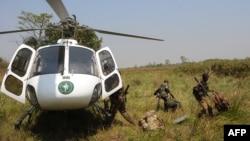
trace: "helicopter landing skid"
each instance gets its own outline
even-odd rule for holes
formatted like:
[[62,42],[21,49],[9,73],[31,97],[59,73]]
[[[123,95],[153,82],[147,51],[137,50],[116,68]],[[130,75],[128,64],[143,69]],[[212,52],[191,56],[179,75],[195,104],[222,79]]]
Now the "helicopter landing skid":
[[31,106],[28,110],[23,113],[15,123],[15,129],[20,129],[20,127],[22,123],[22,122],[28,114],[29,117],[28,120],[28,123],[30,123],[32,119],[32,113],[37,109],[33,106]]

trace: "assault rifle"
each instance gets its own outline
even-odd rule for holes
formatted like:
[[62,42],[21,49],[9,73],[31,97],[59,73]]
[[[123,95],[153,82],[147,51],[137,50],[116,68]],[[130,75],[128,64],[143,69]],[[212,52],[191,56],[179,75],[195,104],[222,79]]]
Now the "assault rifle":
[[209,96],[206,89],[204,87],[196,77],[194,77],[194,78],[199,85],[202,89],[205,94],[205,95],[209,97]]
[[126,95],[128,94],[128,90],[130,85],[128,84],[124,92],[125,96]]
[[128,94],[128,90],[130,86],[129,84],[128,84],[124,92],[125,99],[125,103],[127,100],[126,95]]

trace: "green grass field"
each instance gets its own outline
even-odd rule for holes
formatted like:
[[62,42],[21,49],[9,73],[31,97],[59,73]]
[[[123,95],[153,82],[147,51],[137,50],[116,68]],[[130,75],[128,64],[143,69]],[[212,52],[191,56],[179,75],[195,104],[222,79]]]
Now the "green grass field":
[[[164,121],[165,129],[157,131],[143,131],[139,126],[135,127],[131,125],[118,113],[111,128],[105,128],[102,121],[104,117],[96,112],[93,107],[82,110],[63,112],[57,112],[35,111],[31,124],[27,125],[27,120],[24,120],[20,130],[15,130],[14,125],[15,122],[29,106],[28,102],[24,105],[15,101],[1,93],[0,98],[0,140],[13,141],[21,140],[30,141],[56,141],[83,141],[87,140],[94,141],[168,141],[223,141],[223,126],[226,124],[250,124],[250,101],[249,103],[250,95],[250,77],[238,78],[230,76],[220,76],[210,73],[210,78],[208,82],[210,88],[221,93],[229,100],[230,106],[229,111],[222,113],[217,113],[214,108],[215,116],[212,118],[196,118],[200,108],[192,94],[192,88],[197,84],[193,77],[200,77],[201,73],[197,73],[192,75],[175,71],[171,68],[166,67],[164,68],[141,68],[121,69],[122,76],[124,85],[130,84],[129,92],[127,96],[127,109],[129,114],[137,121],[141,118],[146,111],[156,109],[157,99],[152,93],[160,86],[164,79],[168,79],[170,83],[170,88],[177,100],[181,102],[183,109],[178,109],[175,113],[163,111],[163,102],[161,102],[161,108],[156,114]],[[188,115],[188,118],[180,124],[173,124],[173,120],[183,115]],[[101,99],[99,103],[103,104]],[[0,76],[2,79],[3,72]]]

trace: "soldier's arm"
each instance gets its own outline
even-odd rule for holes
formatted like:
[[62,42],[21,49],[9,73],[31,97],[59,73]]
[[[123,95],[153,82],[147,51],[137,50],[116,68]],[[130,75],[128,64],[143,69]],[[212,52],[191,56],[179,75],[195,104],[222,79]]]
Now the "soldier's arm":
[[154,93],[154,95],[158,95],[159,93],[160,88],[158,88]]
[[174,95],[171,93],[170,94],[172,97],[173,98],[175,99]]

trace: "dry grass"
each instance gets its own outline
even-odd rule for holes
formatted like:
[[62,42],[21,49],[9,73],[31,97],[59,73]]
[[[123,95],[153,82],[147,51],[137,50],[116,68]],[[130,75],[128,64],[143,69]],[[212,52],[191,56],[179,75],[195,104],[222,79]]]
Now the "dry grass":
[[[196,83],[193,76],[182,74],[178,74],[167,68],[159,69],[125,69],[121,70],[124,85],[130,84],[129,93],[127,97],[127,109],[129,113],[137,122],[147,110],[156,109],[157,99],[152,95],[156,88],[167,78],[170,82],[170,88],[178,101],[182,103],[183,109],[178,109],[175,113],[167,112],[160,110],[156,113],[164,122],[166,129],[152,132],[144,132],[138,127],[131,126],[118,112],[113,126],[107,129],[102,122],[103,116],[95,113],[91,107],[84,110],[71,111],[67,113],[67,122],[65,122],[65,112],[47,112],[37,111],[33,116],[32,122],[28,127],[25,120],[20,130],[14,130],[14,124],[16,120],[30,105],[23,105],[9,98],[4,95],[0,95],[0,140],[7,140],[11,141],[22,140],[39,140],[46,141],[53,140],[64,141],[62,140],[73,141],[78,140],[83,141],[87,140],[94,141],[149,141],[153,140],[158,141],[218,141],[223,140],[223,124],[249,124],[250,108],[249,97],[250,87],[250,78],[246,78],[242,80],[230,77],[219,78],[211,74],[209,82],[210,88],[219,91],[227,97],[231,105],[231,109],[225,113],[219,114],[212,118],[198,119],[197,114],[200,108],[192,95],[192,88]],[[173,124],[173,120],[185,114],[190,117],[181,124]]]

